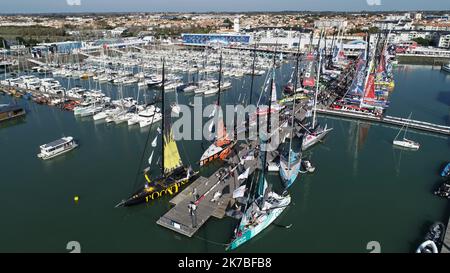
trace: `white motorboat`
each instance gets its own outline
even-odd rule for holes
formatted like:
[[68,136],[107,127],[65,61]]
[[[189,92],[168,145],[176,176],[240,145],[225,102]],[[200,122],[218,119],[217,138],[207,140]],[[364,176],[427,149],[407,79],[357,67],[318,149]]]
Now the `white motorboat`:
[[103,107],[101,106],[91,106],[83,111],[80,115],[81,117],[85,117],[92,116],[102,111],[103,109]]
[[70,137],[65,137],[44,145],[41,145],[40,148],[41,152],[38,154],[38,158],[40,158],[44,160],[50,159],[68,152],[78,147],[78,144],[74,141],[73,137],[68,136]]
[[147,117],[149,118],[144,119],[139,122],[140,128],[143,128],[149,126],[154,123],[158,122],[162,120],[162,114],[158,112],[151,117]]
[[160,111],[161,110],[153,105],[151,105],[151,106],[141,111],[137,114],[133,115],[128,121],[128,125],[131,126],[137,124],[138,124],[142,121],[144,121],[152,118],[154,114]]
[[198,89],[198,86],[194,85],[190,85],[186,87],[182,90],[185,92],[192,92]]

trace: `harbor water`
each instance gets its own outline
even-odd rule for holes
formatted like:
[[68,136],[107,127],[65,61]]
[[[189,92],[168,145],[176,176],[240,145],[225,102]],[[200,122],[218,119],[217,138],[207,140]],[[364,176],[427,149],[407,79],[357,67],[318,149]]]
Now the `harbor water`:
[[[229,242],[237,222],[229,218],[221,220],[211,218],[195,237],[188,238],[156,225],[158,218],[170,208],[169,199],[161,199],[149,204],[131,208],[113,208],[117,203],[127,197],[143,183],[141,158],[148,136],[148,129],[130,128],[125,124],[117,126],[95,121],[90,118],[75,118],[73,113],[23,100],[16,100],[29,111],[25,118],[0,124],[0,252],[70,252],[65,248],[69,241],[80,242],[82,252],[225,252],[224,244]],[[315,174],[303,174],[291,188],[292,204],[274,224],[236,251],[241,252],[368,252],[367,243],[374,241],[380,244],[382,252],[413,252],[422,239],[429,225],[436,221],[446,222],[448,218],[448,202],[431,194],[440,183],[439,171],[443,163],[450,160],[450,141],[448,137],[408,130],[408,137],[422,144],[419,151],[409,151],[393,148],[392,143],[400,128],[352,120],[320,116],[320,122],[334,128],[323,144],[315,147],[305,154],[317,168]],[[396,88],[392,94],[388,115],[406,117],[412,112],[413,119],[450,125],[450,75],[430,66],[407,66],[395,67]],[[40,145],[64,136],[75,136],[81,147],[69,153],[49,161],[42,161],[36,157]],[[222,105],[248,100],[250,77],[232,79],[233,89],[224,92]],[[198,168],[198,161],[202,153],[202,141],[180,141],[178,145],[184,162]],[[264,79],[264,75],[256,80],[253,102],[257,102]],[[179,102],[185,104],[192,101],[193,96],[179,93]],[[117,87],[101,87],[108,95],[117,96]],[[280,183],[278,174],[269,174],[269,180],[278,188]],[[279,86],[288,80],[290,73],[285,66]],[[137,94],[137,88],[126,87],[124,97]],[[12,102],[12,97],[0,96],[0,104]],[[141,100],[153,97],[154,91],[145,91],[147,95],[141,94]],[[206,175],[218,167],[214,164],[201,172]],[[205,106],[212,103],[217,99],[213,96],[203,100]],[[167,99],[174,101],[175,92],[168,92]],[[155,126],[150,134],[151,140],[156,134]],[[79,202],[74,202],[74,196],[79,196]],[[281,226],[293,224],[289,229]]]

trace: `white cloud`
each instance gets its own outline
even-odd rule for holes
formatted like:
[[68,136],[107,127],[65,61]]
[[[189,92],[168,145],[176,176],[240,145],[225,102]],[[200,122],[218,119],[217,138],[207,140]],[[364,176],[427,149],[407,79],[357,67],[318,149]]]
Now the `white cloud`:
[[67,4],[70,6],[80,6],[81,4],[81,0],[66,0]]
[[381,0],[366,0],[367,4],[370,6],[380,6],[381,4]]

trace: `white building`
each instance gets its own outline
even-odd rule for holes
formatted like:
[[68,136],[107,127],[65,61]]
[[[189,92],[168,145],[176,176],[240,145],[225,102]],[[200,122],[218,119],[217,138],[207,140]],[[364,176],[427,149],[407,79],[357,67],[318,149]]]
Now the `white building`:
[[420,12],[416,13],[414,18],[416,19],[414,20],[422,20],[422,13],[418,13]]
[[378,21],[375,21],[373,25],[373,26],[378,28],[381,30],[409,30],[413,29],[412,21],[410,20],[382,20]]
[[437,47],[450,49],[450,33],[436,33],[436,34],[433,39]]
[[235,18],[234,21],[234,32],[239,33],[240,31],[240,20],[239,18]]
[[340,28],[342,29],[347,27],[348,22],[344,19],[322,19],[320,20],[316,20],[314,23],[314,27],[320,29],[334,28],[334,27],[339,29]]
[[111,35],[115,37],[121,36],[127,29],[128,28],[122,27],[117,27],[117,28],[110,30]]

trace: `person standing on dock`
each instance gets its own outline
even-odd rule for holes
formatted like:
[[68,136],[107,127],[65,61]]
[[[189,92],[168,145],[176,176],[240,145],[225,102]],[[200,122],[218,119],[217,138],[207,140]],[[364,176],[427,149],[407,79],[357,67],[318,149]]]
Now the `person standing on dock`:
[[197,227],[197,222],[196,211],[197,207],[194,202],[192,202],[188,205],[190,216],[191,214],[192,222],[192,227],[195,228]]
[[197,193],[197,188],[194,188],[192,194],[194,198],[194,201],[197,201],[199,198],[198,191]]

